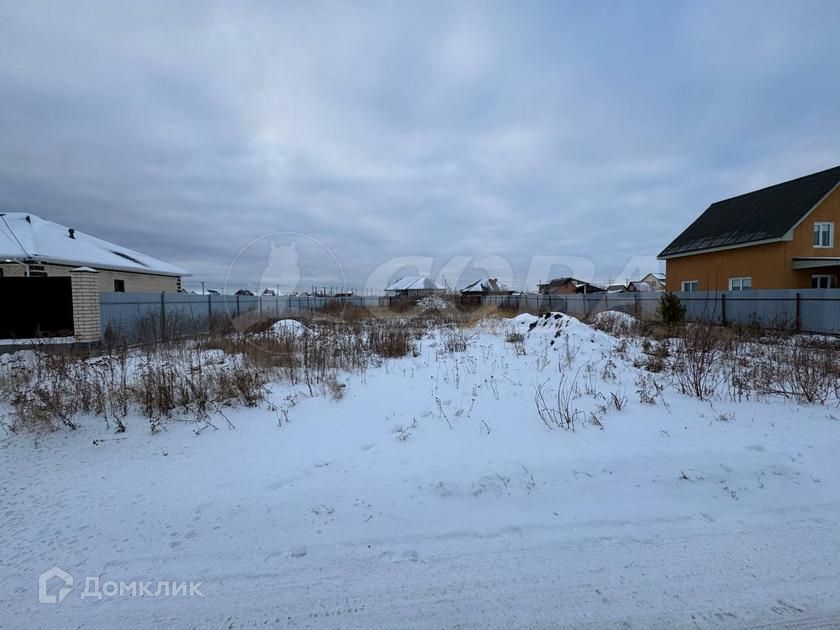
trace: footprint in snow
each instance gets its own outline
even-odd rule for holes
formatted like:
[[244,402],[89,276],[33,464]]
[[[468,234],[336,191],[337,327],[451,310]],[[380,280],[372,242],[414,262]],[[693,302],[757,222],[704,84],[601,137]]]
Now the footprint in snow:
[[771,474],[777,476],[784,476],[790,474],[798,474],[792,469],[784,465],[776,464],[771,464],[766,467],[766,471]]
[[396,563],[407,562],[418,562],[419,558],[419,554],[414,550],[409,550],[397,555],[391,551],[385,551],[379,554],[380,559]]

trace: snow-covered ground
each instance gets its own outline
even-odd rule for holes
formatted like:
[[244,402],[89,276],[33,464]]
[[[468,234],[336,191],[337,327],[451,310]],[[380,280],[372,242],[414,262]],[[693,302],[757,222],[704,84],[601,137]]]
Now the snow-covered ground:
[[16,339],[12,338],[6,339],[0,339],[0,347],[7,346],[29,346],[33,347],[53,345],[67,345],[75,343],[75,338],[71,336],[66,336],[64,337],[45,337]]
[[[424,338],[419,356],[392,360],[363,374],[342,376],[344,398],[308,397],[305,389],[276,384],[270,398],[286,403],[289,422],[278,425],[278,412],[262,408],[225,411],[235,427],[195,432],[196,424],[173,422],[154,435],[143,418],[129,418],[126,432],[115,436],[99,419],[85,419],[77,431],[57,431],[37,441],[16,434],[0,440],[0,628],[463,627],[840,627],[840,490],[840,412],[834,404],[804,406],[783,400],[702,402],[667,389],[655,405],[641,404],[635,387],[641,371],[632,366],[633,345],[624,357],[615,350],[620,341],[567,317],[537,320],[525,314],[507,323],[485,324],[471,330],[467,351],[449,353],[440,332]],[[108,584],[200,582],[201,595],[82,597],[89,577]],[[534,395],[541,389],[549,402],[577,376],[576,430],[550,429],[538,413]],[[73,589],[60,604],[38,603],[38,576],[55,565],[74,577]],[[511,330],[524,334],[524,342],[505,342]]]

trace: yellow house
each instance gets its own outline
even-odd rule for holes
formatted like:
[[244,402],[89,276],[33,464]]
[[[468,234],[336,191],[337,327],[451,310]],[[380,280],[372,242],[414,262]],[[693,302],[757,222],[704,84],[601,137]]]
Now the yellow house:
[[840,166],[714,203],[696,220],[659,254],[658,258],[666,261],[667,290],[674,291],[818,288],[840,288],[840,247],[836,238],[836,227],[840,222]]

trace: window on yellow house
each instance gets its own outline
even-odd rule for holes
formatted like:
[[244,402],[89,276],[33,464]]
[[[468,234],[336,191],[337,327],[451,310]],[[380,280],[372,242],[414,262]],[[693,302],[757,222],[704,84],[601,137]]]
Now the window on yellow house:
[[827,289],[832,287],[832,279],[833,279],[831,275],[817,274],[812,276],[812,288]]
[[736,277],[729,279],[729,291],[746,290],[751,290],[751,277]]
[[834,224],[830,222],[818,222],[814,224],[813,239],[813,246],[819,248],[829,248],[833,247],[834,233]]

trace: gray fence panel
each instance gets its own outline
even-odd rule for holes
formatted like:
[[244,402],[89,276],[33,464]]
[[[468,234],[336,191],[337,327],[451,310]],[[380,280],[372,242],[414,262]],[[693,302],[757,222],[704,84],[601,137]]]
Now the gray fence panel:
[[718,323],[722,323],[723,306],[721,300],[720,293],[712,291],[699,291],[697,292],[677,292],[676,294],[686,308],[686,319],[689,321],[705,321]]
[[161,302],[159,293],[102,293],[100,297],[100,323],[103,334],[113,334],[133,339],[142,336],[159,334],[160,326]]
[[725,292],[727,323],[746,325],[756,323],[764,326],[782,329],[787,328],[796,328],[796,294],[786,290],[749,290],[747,291],[735,291]]
[[[685,307],[687,321],[750,325],[756,323],[766,328],[796,329],[797,322],[802,332],[840,334],[840,289],[796,289],[788,290],[711,291],[676,293]],[[519,298],[519,310],[530,312],[559,311],[581,319],[588,319],[600,312],[611,310],[627,312],[643,319],[656,319],[662,292],[654,293],[604,293],[584,295],[576,294],[551,296],[534,294],[522,294]]]
[[833,334],[840,334],[840,289],[807,289],[799,291],[800,297],[800,315],[801,329],[806,331],[823,332]]
[[[104,293],[100,295],[101,330],[120,335],[132,342],[206,332],[212,319],[219,318],[231,319],[253,313],[269,317],[283,317],[298,311],[319,310],[332,303],[371,307],[388,307],[390,302],[387,296],[355,296],[343,298],[303,296],[248,296],[141,293]],[[680,292],[676,294],[685,306],[687,320],[749,325],[755,322],[765,327],[799,329],[805,332],[840,334],[840,289],[804,289],[800,290],[762,290],[715,292]],[[611,310],[626,312],[645,319],[656,319],[661,293],[636,293],[546,295],[528,293],[506,296],[483,296],[479,302],[522,312],[560,311],[581,319],[590,318],[600,312]]]
[[[167,332],[175,336],[197,332],[207,332],[209,328],[209,315],[206,297],[183,294],[163,294],[163,300],[158,295],[158,300],[162,306],[166,320]],[[203,297],[203,300],[195,300],[194,297]]]

